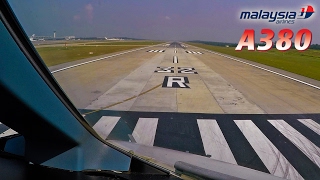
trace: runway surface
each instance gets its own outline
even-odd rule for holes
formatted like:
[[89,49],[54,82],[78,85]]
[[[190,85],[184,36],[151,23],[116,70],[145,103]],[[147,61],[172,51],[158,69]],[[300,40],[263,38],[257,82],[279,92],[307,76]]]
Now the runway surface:
[[[285,77],[220,56],[192,46],[184,47],[177,43],[173,43],[168,46],[160,45],[147,48],[125,54],[114,56],[110,58],[52,74],[78,108],[132,111],[175,112],[210,113],[243,114],[269,114],[320,113],[320,90]],[[319,86],[320,82],[303,77],[297,77],[304,80],[315,82]],[[81,60],[85,62],[90,60]]]
[[[245,64],[249,61],[224,57],[219,54],[184,44],[172,43],[153,46],[122,54],[116,53],[99,57],[104,59],[98,61],[94,59],[86,59],[71,63],[50,67],[54,76],[71,100],[102,138],[112,140],[130,141],[143,145],[161,147],[194,154],[221,161],[246,167],[265,172],[288,179],[320,179],[320,97],[319,82],[317,81],[258,64]],[[71,68],[62,69],[71,65]]]

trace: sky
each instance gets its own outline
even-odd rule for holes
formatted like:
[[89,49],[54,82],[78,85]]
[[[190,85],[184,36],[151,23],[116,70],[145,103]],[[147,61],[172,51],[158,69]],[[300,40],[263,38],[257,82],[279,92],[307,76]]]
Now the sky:
[[[276,34],[282,29],[287,28],[291,29],[294,33],[303,28],[307,28],[312,32],[313,36],[312,44],[320,44],[320,10],[320,0],[314,0],[307,1],[297,0],[216,0],[27,0],[8,0],[17,17],[29,37],[33,34],[37,36],[53,36],[53,32],[56,31],[56,36],[61,37],[67,36],[86,37],[126,37],[158,40],[175,41],[184,41],[197,40],[223,42],[238,43],[245,29],[254,29],[256,34],[256,41],[263,37],[260,33],[261,29],[266,28],[272,29]],[[310,18],[302,20],[296,20],[294,24],[277,24],[268,22],[265,20],[240,20],[240,15],[242,11],[298,11],[308,5],[313,5],[315,13]]]

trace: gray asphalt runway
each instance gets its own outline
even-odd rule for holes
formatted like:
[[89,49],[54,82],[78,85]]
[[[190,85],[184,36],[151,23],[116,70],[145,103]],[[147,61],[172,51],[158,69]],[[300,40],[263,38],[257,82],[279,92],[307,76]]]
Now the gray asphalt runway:
[[[99,61],[57,72],[53,74],[70,98],[78,108],[134,111],[173,112],[212,113],[245,114],[283,114],[306,113],[320,113],[320,90],[264,70],[259,69],[209,52],[202,49],[183,44],[186,48],[177,43],[173,43],[168,46],[163,44],[124,54],[115,56]],[[306,77],[294,76],[305,81],[309,81]],[[308,79],[312,83],[320,84],[317,80]],[[86,62],[93,59],[87,59],[72,63]],[[262,66],[276,71],[278,69]],[[57,69],[57,67],[50,67],[50,69]],[[66,66],[62,64],[59,68]]]

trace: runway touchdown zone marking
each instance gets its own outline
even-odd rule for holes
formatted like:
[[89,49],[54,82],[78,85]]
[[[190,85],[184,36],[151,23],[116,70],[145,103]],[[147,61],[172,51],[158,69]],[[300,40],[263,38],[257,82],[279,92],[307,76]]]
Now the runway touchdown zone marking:
[[165,52],[165,50],[147,50],[149,51],[145,51],[148,52]]
[[186,51],[186,53],[193,54],[203,54],[205,53],[193,51]]

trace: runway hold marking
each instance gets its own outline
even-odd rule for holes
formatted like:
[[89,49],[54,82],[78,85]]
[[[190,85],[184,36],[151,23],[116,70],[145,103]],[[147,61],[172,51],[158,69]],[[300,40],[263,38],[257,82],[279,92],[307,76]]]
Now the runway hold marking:
[[177,76],[165,76],[162,86],[162,87],[169,88],[191,88],[186,84],[189,84],[189,81],[187,77]]
[[174,73],[174,67],[158,67],[156,68],[158,69],[153,72],[162,73]]
[[178,67],[178,73],[187,74],[198,74],[195,70],[194,68],[190,67]]
[[149,50],[146,52],[165,52],[165,50]]
[[186,53],[195,54],[204,54],[201,52],[190,51],[186,51]]
[[178,63],[178,58],[179,57],[175,56],[173,58],[173,63]]

